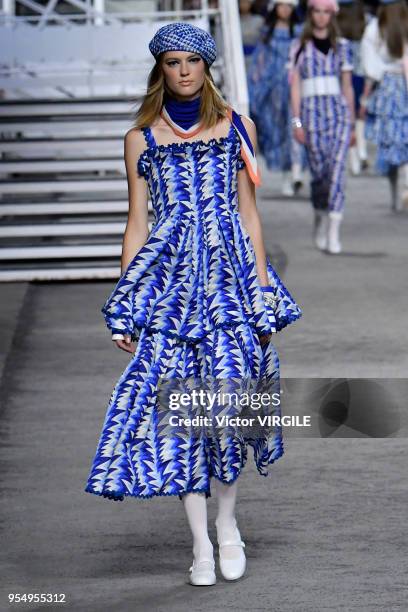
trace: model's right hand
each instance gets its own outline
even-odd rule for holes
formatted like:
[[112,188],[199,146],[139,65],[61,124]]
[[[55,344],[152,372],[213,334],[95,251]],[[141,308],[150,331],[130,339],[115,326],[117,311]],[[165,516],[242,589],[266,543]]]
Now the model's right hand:
[[135,343],[131,341],[131,337],[129,334],[125,334],[124,339],[118,339],[114,341],[117,347],[127,352],[134,353],[135,351]]
[[305,133],[303,128],[302,127],[298,127],[294,129],[294,136],[297,141],[301,144],[305,144]]
[[366,117],[366,107],[365,105],[361,105],[359,109],[357,117],[361,120],[364,121]]
[[267,334],[261,335],[259,337],[261,346],[263,346],[267,344],[272,338],[272,333]]

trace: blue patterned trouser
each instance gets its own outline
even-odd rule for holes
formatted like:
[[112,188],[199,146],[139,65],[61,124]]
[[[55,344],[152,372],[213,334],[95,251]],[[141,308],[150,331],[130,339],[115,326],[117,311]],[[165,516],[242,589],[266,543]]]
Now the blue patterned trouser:
[[311,195],[313,207],[317,209],[325,209],[330,211],[343,212],[345,201],[345,186],[347,153],[350,139],[351,127],[349,112],[346,101],[343,97],[327,95],[302,98],[301,116],[306,138],[306,147],[311,174]]

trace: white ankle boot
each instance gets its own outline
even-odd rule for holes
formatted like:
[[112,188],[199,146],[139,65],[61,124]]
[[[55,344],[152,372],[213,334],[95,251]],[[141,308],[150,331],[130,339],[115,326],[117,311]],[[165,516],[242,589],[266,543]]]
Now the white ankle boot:
[[301,189],[303,185],[303,181],[302,168],[300,163],[296,162],[292,165],[292,179],[293,189],[295,194]]
[[[219,557],[220,569],[223,577],[228,580],[235,580],[239,578],[244,574],[246,567],[246,557],[244,551],[245,544],[241,539],[240,532],[236,526],[232,529],[225,530],[224,535],[218,526],[216,521],[217,533],[217,539],[219,547]],[[225,536],[226,533],[232,533],[232,536]],[[233,547],[233,549],[228,550],[228,547]]]
[[361,172],[361,162],[358,153],[357,147],[354,145],[349,148],[349,160],[351,173],[355,176],[358,176]]
[[281,191],[283,196],[284,195],[290,197],[294,195],[294,189],[292,181],[291,174],[288,172],[283,172],[283,177]]
[[314,242],[317,248],[324,251],[327,247],[327,233],[328,215],[327,211],[315,209],[314,232]]
[[190,574],[189,580],[191,584],[195,586],[207,586],[216,584],[215,563],[213,560],[204,560],[196,562],[194,558],[193,565],[189,568]]
[[329,253],[334,254],[339,254],[342,250],[342,248],[339,236],[340,227],[342,220],[343,215],[342,212],[334,211],[330,211],[328,216],[329,220],[328,232],[327,237],[327,249]]
[[356,133],[356,144],[359,158],[362,169],[366,169],[368,166],[368,161],[367,142],[365,136],[365,124],[364,120],[356,119],[356,123],[355,127]]

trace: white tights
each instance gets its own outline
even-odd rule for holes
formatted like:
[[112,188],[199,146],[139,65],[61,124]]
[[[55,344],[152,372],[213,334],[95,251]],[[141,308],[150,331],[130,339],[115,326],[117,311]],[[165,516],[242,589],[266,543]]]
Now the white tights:
[[[196,561],[207,560],[213,560],[213,546],[208,534],[207,509],[207,501],[205,493],[195,493],[191,492],[182,496],[183,502],[189,524],[193,537],[193,554]],[[237,493],[237,480],[230,484],[225,484],[215,478],[214,479],[217,501],[218,501],[216,523],[218,532],[225,533],[230,532],[236,525],[235,512],[235,508]]]

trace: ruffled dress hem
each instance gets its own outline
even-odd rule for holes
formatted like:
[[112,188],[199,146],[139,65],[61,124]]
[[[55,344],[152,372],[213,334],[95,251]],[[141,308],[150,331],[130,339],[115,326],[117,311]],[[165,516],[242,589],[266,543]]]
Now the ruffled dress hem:
[[[182,496],[191,492],[198,493],[205,493],[207,498],[212,497],[210,487],[188,487],[180,491],[173,491],[167,492],[159,491],[146,494],[142,494],[132,493],[128,491],[119,492],[102,490],[98,492],[89,482],[84,490],[85,492],[109,499],[115,501],[124,501],[126,497],[131,497],[137,499],[150,499],[154,497],[162,497],[178,496],[181,501]],[[264,477],[268,477],[269,473],[267,466],[271,465],[284,455],[284,446],[281,438],[274,445],[269,452],[267,448],[262,451],[261,458],[255,463],[258,473]],[[246,465],[248,459],[246,446],[243,455],[241,467],[235,474],[231,480],[227,481],[219,477],[216,473],[212,473],[211,477],[216,479],[224,484],[231,484],[236,481],[241,474]]]

